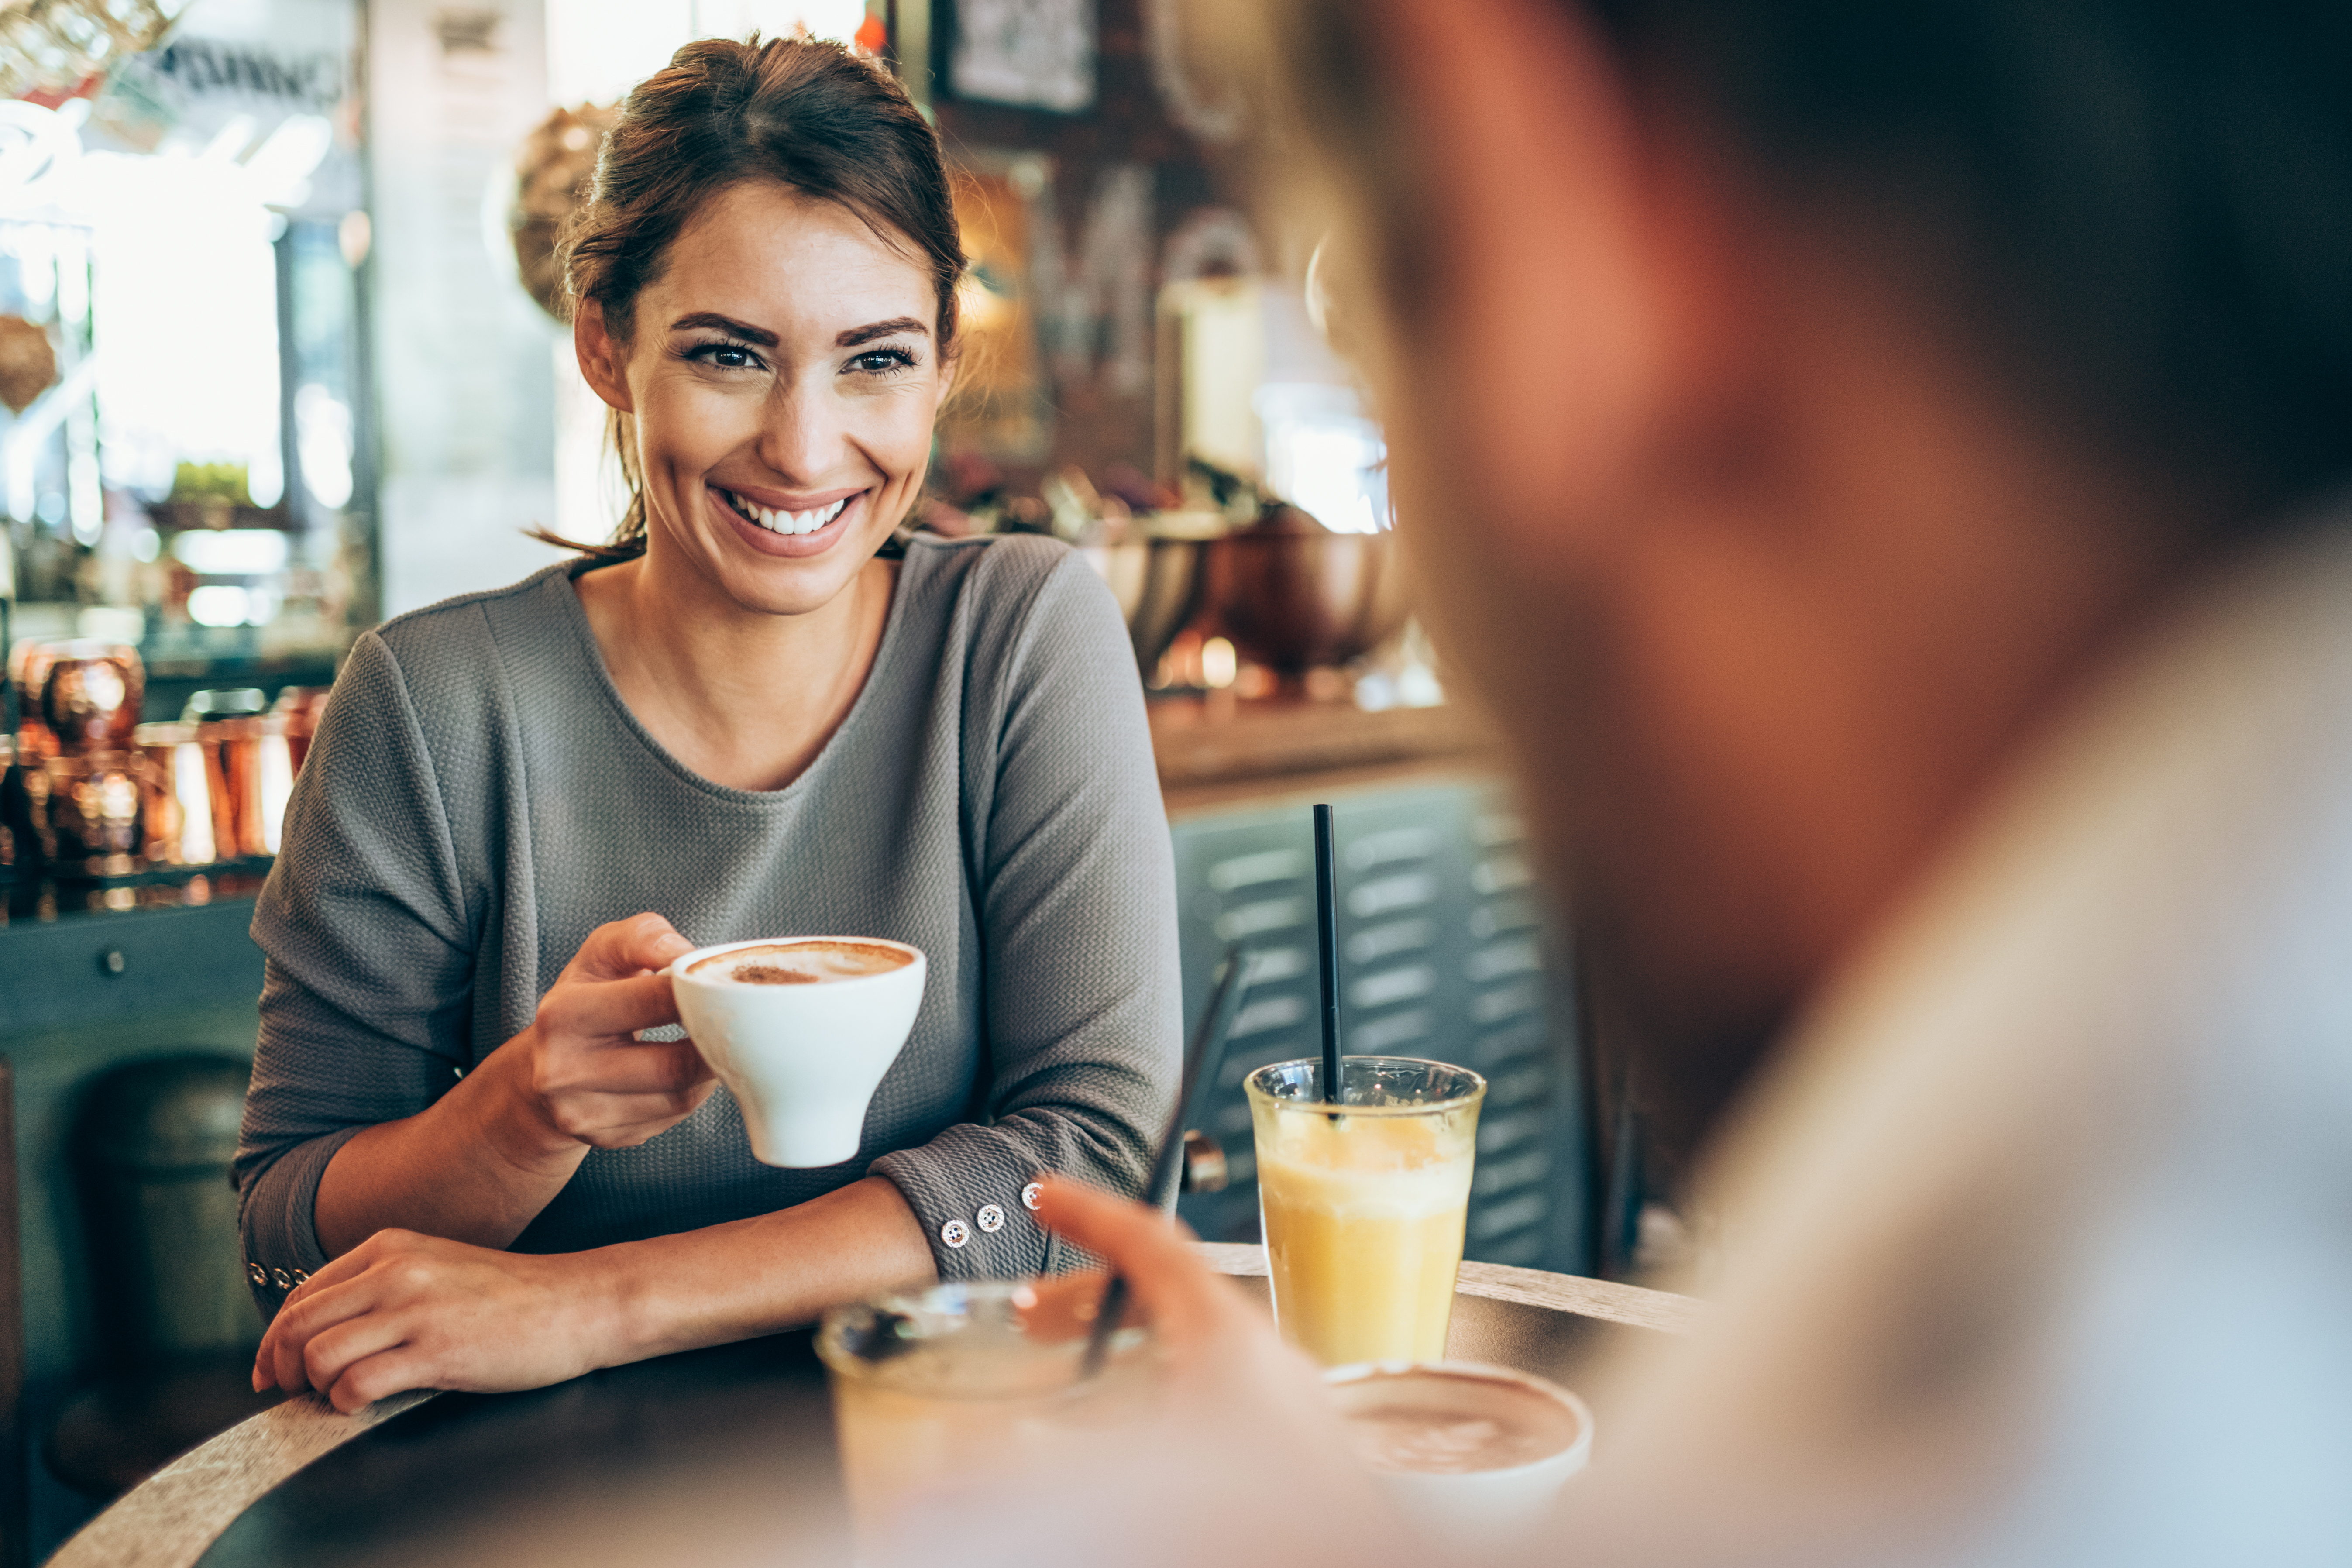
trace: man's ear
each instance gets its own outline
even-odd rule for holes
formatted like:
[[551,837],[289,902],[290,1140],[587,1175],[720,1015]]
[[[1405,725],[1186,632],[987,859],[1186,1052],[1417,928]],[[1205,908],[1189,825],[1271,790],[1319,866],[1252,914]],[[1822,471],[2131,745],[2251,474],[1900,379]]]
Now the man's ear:
[[583,378],[603,401],[622,413],[635,412],[625,375],[626,348],[608,331],[602,307],[593,300],[581,300],[574,310],[573,333],[576,358]]

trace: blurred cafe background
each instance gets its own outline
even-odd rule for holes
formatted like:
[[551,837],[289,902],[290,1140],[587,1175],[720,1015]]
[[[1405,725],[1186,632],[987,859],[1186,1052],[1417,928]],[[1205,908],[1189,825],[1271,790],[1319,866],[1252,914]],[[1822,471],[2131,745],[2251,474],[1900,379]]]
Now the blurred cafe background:
[[242,1277],[226,1170],[255,1034],[261,961],[246,931],[305,746],[351,637],[387,616],[515,579],[557,556],[524,529],[602,539],[618,507],[597,404],[551,310],[552,238],[589,176],[613,103],[688,37],[803,29],[883,56],[937,121],[959,175],[974,342],[916,521],[939,532],[1049,531],[1084,551],[1125,606],[1152,721],[1180,877],[1188,1006],[1201,1007],[1217,955],[1240,940],[1264,954],[1209,1122],[1198,1130],[1182,1213],[1209,1239],[1256,1238],[1245,1071],[1316,1050],[1308,802],[1337,804],[1347,1049],[1444,1057],[1489,1078],[1467,1254],[1489,1261],[1624,1276],[1642,1263],[1639,1161],[1578,1068],[1565,957],[1547,926],[1486,725],[1446,696],[1391,541],[1381,432],[1297,292],[1213,181],[1221,112],[1163,65],[1153,0],[0,0],[0,642],[8,651],[0,810],[0,1131],[12,1144],[0,1232],[0,1537],[43,1553],[108,1497],[256,1406],[245,1376],[260,1330]]

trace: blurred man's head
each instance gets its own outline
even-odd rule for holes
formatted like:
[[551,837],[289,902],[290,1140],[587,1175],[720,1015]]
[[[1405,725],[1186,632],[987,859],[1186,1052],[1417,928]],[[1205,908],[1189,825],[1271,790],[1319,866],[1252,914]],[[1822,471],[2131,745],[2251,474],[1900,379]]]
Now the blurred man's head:
[[1916,879],[2009,759],[2116,638],[2190,570],[2352,468],[2352,11],[2244,0],[1194,0],[1195,38],[1238,52],[1197,64],[1245,94],[1244,167],[1278,245],[1322,247],[1335,331],[1366,371],[1392,443],[1392,492],[1441,646],[1508,728],[1601,994],[1676,1090],[1687,1131],[1731,1086],[1752,1050]]

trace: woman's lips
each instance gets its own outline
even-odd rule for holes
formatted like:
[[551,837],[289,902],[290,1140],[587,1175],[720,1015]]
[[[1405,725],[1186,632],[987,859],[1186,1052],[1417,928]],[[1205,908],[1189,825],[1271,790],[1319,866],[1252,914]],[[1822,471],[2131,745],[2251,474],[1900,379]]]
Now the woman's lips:
[[[862,511],[862,502],[869,492],[858,491],[825,507],[814,508],[799,515],[761,509],[751,517],[738,508],[751,506],[719,486],[705,486],[710,505],[749,545],[765,554],[791,558],[820,554],[837,542]],[[820,518],[825,519],[805,531],[786,531],[795,524],[805,524]],[[771,527],[755,519],[759,514],[776,518],[782,527]]]

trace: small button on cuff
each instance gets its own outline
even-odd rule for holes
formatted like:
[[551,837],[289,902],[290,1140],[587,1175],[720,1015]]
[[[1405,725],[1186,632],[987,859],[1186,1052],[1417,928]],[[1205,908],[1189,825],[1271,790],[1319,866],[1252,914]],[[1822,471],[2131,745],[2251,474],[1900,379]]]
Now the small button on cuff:
[[269,1283],[267,1270],[257,1263],[250,1263],[247,1271],[251,1283],[257,1287]]
[[1042,1182],[1032,1182],[1023,1188],[1020,1194],[1022,1203],[1025,1208],[1034,1211],[1038,1209],[1042,1189]]
[[1005,1213],[1001,1206],[992,1204],[981,1208],[975,1216],[976,1222],[982,1231],[991,1233],[1000,1230],[1005,1223]]
[[942,1241],[951,1248],[961,1248],[965,1246],[970,1238],[969,1227],[961,1220],[950,1220],[943,1225],[940,1232]]
[[291,1276],[293,1283],[298,1287],[306,1284],[310,1277],[306,1270],[295,1269]]
[[272,1281],[279,1290],[289,1289],[293,1283],[287,1270],[280,1268],[272,1270]]

